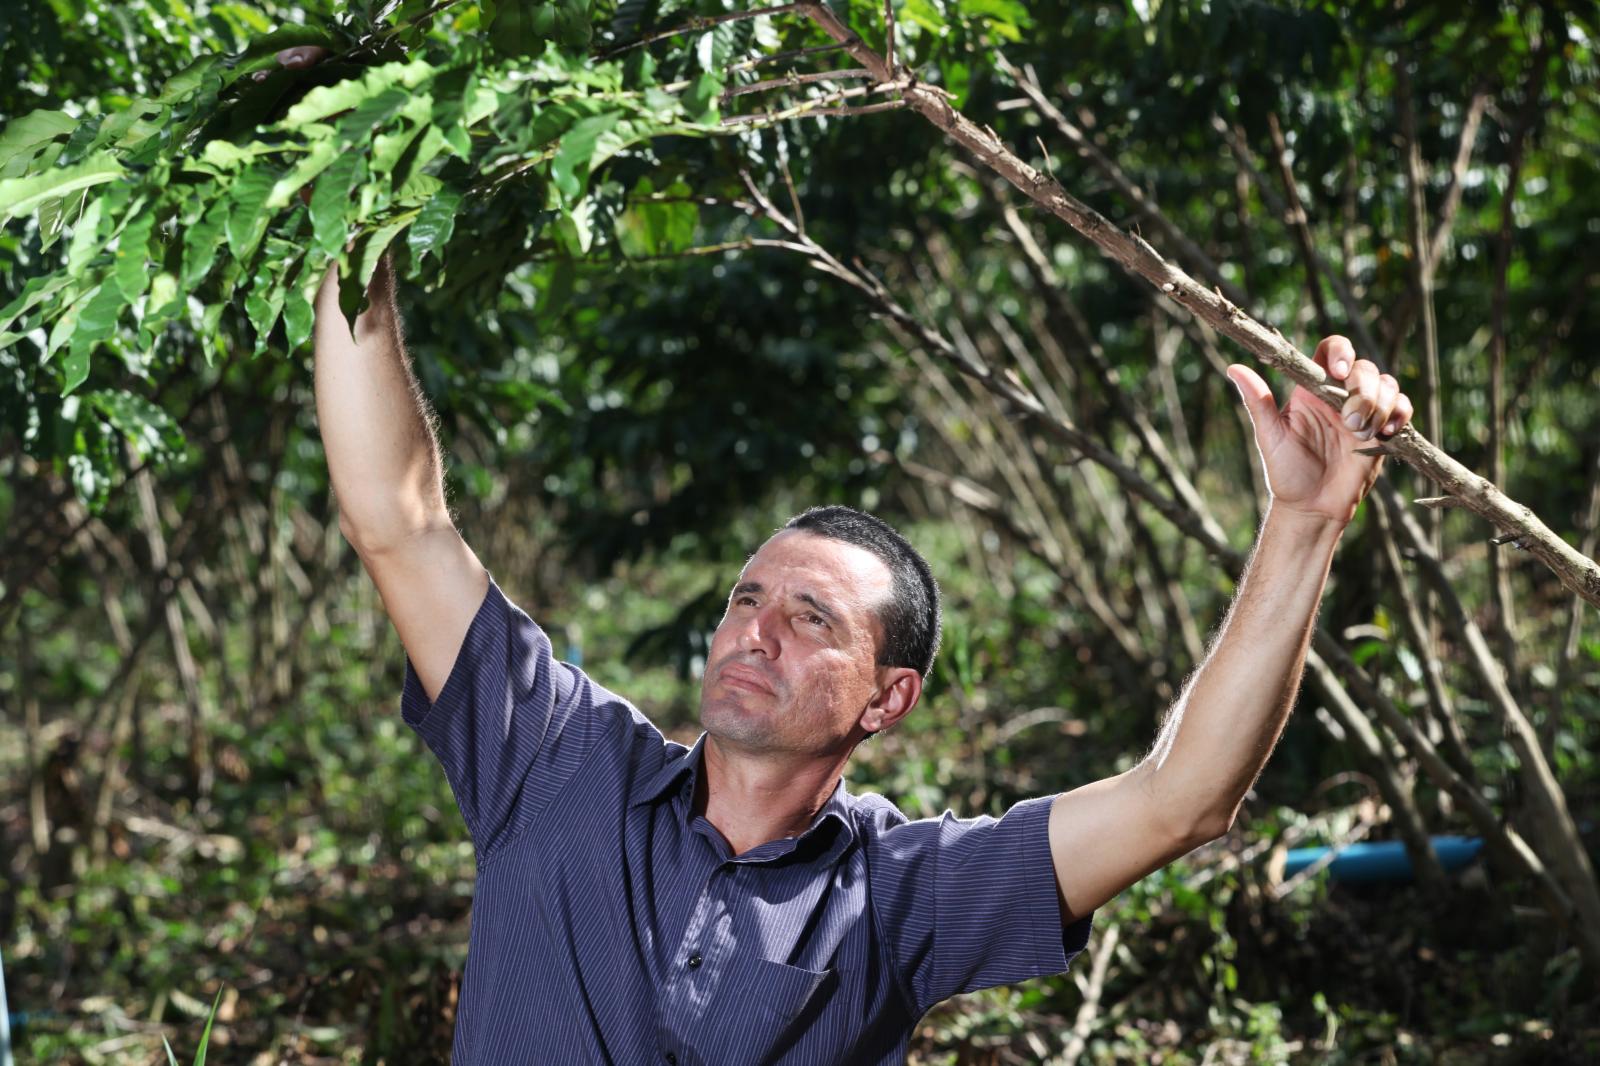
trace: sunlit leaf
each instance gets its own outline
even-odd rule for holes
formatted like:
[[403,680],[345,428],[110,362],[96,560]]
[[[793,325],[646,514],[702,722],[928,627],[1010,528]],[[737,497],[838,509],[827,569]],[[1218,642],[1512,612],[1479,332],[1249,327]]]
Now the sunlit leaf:
[[71,192],[118,179],[124,176],[124,169],[110,152],[102,151],[76,164],[47,171],[41,174],[0,181],[0,221],[31,212],[46,199],[65,195]]

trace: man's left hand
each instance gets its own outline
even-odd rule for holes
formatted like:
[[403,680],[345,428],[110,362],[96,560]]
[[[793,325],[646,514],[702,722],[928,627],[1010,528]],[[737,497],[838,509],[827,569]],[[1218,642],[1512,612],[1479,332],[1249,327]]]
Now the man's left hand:
[[1391,375],[1382,373],[1371,360],[1357,359],[1349,339],[1336,335],[1325,338],[1314,352],[1314,361],[1350,393],[1342,411],[1336,411],[1298,384],[1280,411],[1265,381],[1248,366],[1233,364],[1227,374],[1239,390],[1252,421],[1269,489],[1276,506],[1347,524],[1381,470],[1382,457],[1355,453],[1375,438],[1387,438],[1411,421],[1414,407]]

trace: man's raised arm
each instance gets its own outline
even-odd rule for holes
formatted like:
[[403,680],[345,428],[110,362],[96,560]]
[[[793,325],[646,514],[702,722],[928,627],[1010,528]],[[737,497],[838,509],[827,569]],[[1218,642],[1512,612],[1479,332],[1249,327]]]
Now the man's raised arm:
[[368,289],[370,305],[356,320],[353,333],[339,308],[337,270],[330,267],[317,296],[314,331],[316,408],[343,532],[374,581],[430,701],[438,698],[488,586],[488,573],[455,529],[444,498],[441,457],[426,403],[405,355],[388,254],[384,255]]
[[1240,365],[1229,369],[1251,416],[1272,499],[1233,604],[1208,656],[1169,712],[1151,753],[1132,770],[1058,796],[1051,808],[1049,836],[1065,917],[1087,914],[1142,877],[1227,830],[1276,743],[1294,703],[1318,607],[1338,540],[1378,473],[1382,460],[1354,452],[1377,434],[1390,435],[1410,420],[1413,407],[1393,379],[1367,360],[1357,360],[1347,339],[1333,336],[1319,344],[1315,360],[1351,393],[1343,412],[1335,412],[1309,392],[1298,387],[1281,412],[1260,376]]

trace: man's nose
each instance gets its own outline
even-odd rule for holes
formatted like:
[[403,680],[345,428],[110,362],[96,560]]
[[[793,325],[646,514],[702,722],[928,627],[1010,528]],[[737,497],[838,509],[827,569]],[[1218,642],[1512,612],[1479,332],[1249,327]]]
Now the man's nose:
[[760,651],[770,659],[778,655],[778,644],[775,638],[776,630],[776,620],[767,610],[757,610],[750,613],[738,633],[738,643],[740,651]]

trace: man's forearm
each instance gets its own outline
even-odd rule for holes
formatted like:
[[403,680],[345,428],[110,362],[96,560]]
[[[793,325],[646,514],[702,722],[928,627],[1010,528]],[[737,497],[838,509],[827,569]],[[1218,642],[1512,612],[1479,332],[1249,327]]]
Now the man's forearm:
[[1202,836],[1225,831],[1280,735],[1296,696],[1317,611],[1343,524],[1274,506],[1269,510],[1232,605],[1208,656],[1168,715],[1146,765],[1146,783],[1165,807],[1202,827]]
[[314,334],[316,407],[329,468],[346,535],[374,549],[437,522],[445,512],[439,452],[424,400],[407,361],[394,299],[392,274],[387,254],[381,261],[368,289],[370,307],[357,318],[353,334],[339,308],[337,270],[330,267],[317,296]]

